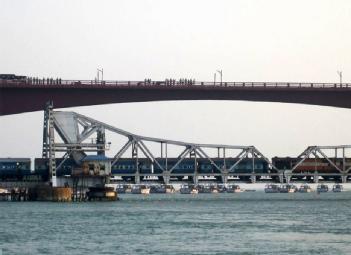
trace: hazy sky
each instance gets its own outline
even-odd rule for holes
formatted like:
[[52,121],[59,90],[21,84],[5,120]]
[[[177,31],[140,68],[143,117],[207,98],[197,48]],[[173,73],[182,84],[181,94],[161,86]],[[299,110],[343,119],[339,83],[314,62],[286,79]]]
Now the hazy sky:
[[[23,75],[45,77],[60,77],[64,79],[94,79],[97,67],[104,67],[105,79],[134,80],[176,78],[193,78],[210,82],[216,69],[222,69],[224,81],[283,81],[338,82],[337,70],[343,70],[344,82],[351,82],[351,0],[244,0],[212,0],[179,0],[77,1],[73,0],[41,1],[0,0],[0,73],[12,73]],[[233,101],[165,102],[119,104],[74,108],[78,112],[141,135],[160,137],[193,142],[241,145],[254,145],[267,155],[296,156],[309,145],[326,145],[351,144],[351,110],[326,107],[271,103],[260,103]],[[43,112],[21,114],[0,117],[0,157],[38,157],[41,153],[42,126]]]

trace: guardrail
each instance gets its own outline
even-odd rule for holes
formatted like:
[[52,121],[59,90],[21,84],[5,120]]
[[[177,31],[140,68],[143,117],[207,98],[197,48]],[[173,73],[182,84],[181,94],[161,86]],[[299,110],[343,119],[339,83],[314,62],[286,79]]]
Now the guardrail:
[[280,88],[351,88],[351,83],[309,83],[305,82],[301,83],[297,82],[196,82],[193,80],[183,80],[177,81],[173,80],[157,81],[148,80],[142,81],[118,81],[108,80],[104,81],[86,80],[72,80],[50,79],[27,79],[23,80],[0,80],[0,85],[34,85],[49,86],[53,85],[66,86],[102,86],[106,87],[119,86],[187,86],[196,86],[219,87],[257,87]]

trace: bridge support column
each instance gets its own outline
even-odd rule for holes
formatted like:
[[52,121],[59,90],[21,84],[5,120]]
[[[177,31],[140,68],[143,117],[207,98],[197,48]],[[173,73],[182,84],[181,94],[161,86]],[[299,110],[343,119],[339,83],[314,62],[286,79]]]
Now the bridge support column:
[[279,174],[279,181],[280,183],[284,183],[284,175],[283,171],[280,171]]
[[225,184],[228,182],[228,175],[226,174],[222,174],[221,179],[222,179],[222,183]]
[[346,183],[347,181],[347,174],[346,176],[345,174],[341,176],[342,183]]
[[105,146],[106,142],[105,133],[105,129],[103,128],[101,128],[97,130],[97,138],[96,143],[101,145],[101,144],[104,146],[100,146],[98,151],[97,154],[100,155],[105,156]]
[[290,170],[285,170],[284,173],[285,181],[286,183],[290,183],[292,176],[292,171]]
[[193,184],[197,185],[198,183],[198,176],[199,175],[195,174],[193,176]]
[[253,175],[249,178],[251,179],[251,183],[256,183],[256,175]]
[[135,184],[140,184],[140,177],[139,173],[136,173],[135,176]]
[[319,177],[318,173],[315,173],[313,177],[313,181],[314,183],[318,183],[319,181]]
[[170,172],[169,171],[165,171],[163,175],[163,178],[164,184],[168,185],[170,181]]
[[290,183],[291,179],[291,175],[287,174],[286,176],[285,174],[285,181],[286,183]]

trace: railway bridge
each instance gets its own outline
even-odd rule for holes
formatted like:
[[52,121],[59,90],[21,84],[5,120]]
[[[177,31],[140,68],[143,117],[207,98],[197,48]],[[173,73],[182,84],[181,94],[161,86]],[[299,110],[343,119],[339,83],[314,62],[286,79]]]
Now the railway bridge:
[[[54,111],[51,105],[48,105],[45,113],[43,147],[43,156],[49,163],[49,168],[53,182],[57,185],[62,185],[66,179],[63,175],[62,168],[69,167],[76,165],[78,172],[73,169],[68,175],[79,177],[83,180],[88,178],[92,181],[107,181],[103,177],[115,176],[119,181],[137,183],[150,180],[167,184],[176,181],[189,182],[197,184],[200,180],[225,183],[236,181],[256,182],[261,180],[283,182],[290,182],[291,179],[317,182],[321,179],[346,182],[351,178],[351,159],[346,157],[351,150],[351,146],[344,145],[338,146],[310,146],[295,158],[277,158],[269,159],[254,146],[225,145],[221,144],[204,144],[170,140],[162,138],[155,138],[138,135],[107,124],[75,112]],[[114,155],[111,159],[105,156],[105,151],[110,149],[110,145],[107,141],[106,131],[125,139],[112,151]],[[57,161],[57,153],[65,153]],[[75,163],[67,163],[70,159],[74,159]],[[94,157],[88,155],[92,153],[97,153]],[[87,157],[91,161],[85,165]],[[60,136],[60,142],[56,138]],[[101,171],[96,171],[97,167]]]

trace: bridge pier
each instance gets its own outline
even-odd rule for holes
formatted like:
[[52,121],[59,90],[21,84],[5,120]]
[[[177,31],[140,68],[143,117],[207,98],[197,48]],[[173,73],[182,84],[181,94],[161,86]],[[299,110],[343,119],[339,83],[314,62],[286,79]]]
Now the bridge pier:
[[135,175],[135,184],[140,184],[140,175],[141,174],[137,173]]
[[319,181],[319,177],[318,173],[315,173],[313,177],[313,181],[314,183],[318,183]]
[[349,176],[345,175],[345,172],[344,175],[341,176],[342,183],[346,183],[347,181],[347,177]]
[[222,183],[225,184],[228,182],[228,175],[226,174],[222,174],[221,179],[222,179]]
[[199,175],[195,174],[193,176],[193,184],[197,185],[198,183],[198,176]]
[[250,178],[252,183],[256,183],[256,175],[251,175],[251,177]]
[[292,170],[284,170],[284,175],[285,181],[286,183],[290,183],[292,176]]
[[279,181],[280,183],[284,183],[284,172],[283,171],[279,171]]
[[170,182],[170,172],[169,171],[165,171],[163,174],[163,178],[164,184],[168,185]]

